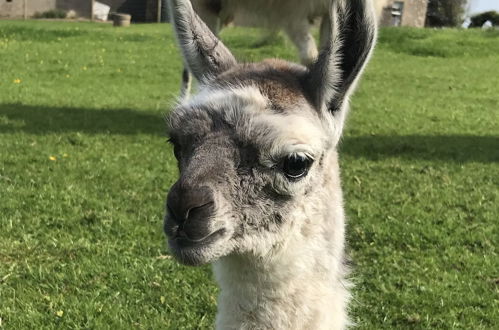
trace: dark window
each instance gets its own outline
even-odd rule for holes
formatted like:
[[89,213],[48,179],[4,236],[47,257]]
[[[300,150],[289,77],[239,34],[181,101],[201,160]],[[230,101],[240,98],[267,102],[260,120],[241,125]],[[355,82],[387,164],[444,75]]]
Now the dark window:
[[402,15],[403,17],[404,2],[400,1],[395,1],[392,6],[392,12],[391,10],[392,18],[392,25],[395,26],[399,26],[401,25]]

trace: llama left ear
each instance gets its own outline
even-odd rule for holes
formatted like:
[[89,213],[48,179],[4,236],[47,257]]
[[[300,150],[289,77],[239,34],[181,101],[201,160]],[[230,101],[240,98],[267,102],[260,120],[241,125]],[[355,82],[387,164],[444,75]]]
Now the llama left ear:
[[171,15],[171,21],[185,62],[190,70],[198,81],[202,82],[228,69],[236,64],[236,60],[232,54],[212,32],[193,10],[190,0],[169,0],[169,7]]
[[323,25],[329,29],[329,40],[321,51],[318,59],[310,68],[306,83],[309,89],[309,94],[315,106],[322,111],[330,113],[333,117],[336,143],[340,136],[348,105],[348,97],[352,92],[371,54],[374,47],[377,31],[373,6],[371,0],[332,0],[332,5],[329,24]]

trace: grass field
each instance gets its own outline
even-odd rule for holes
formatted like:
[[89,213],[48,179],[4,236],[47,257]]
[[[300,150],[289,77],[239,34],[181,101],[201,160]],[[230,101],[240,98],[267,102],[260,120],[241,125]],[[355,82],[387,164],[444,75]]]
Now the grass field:
[[[168,25],[136,25],[124,30],[101,24],[77,23],[0,21],[0,329],[76,328],[207,329],[213,326],[217,293],[209,267],[191,268],[181,266],[169,257],[161,228],[165,195],[177,176],[175,162],[166,140],[163,117],[178,91],[181,63]],[[376,53],[352,102],[352,109],[341,147],[342,174],[348,219],[349,253],[354,264],[353,280],[356,284],[351,314],[360,329],[496,329],[499,322],[499,57],[499,31],[481,31],[390,29],[382,31]],[[256,30],[226,29],[221,36],[240,59],[249,61],[274,56],[295,60],[295,51],[282,37],[269,44],[262,41],[263,35]]]

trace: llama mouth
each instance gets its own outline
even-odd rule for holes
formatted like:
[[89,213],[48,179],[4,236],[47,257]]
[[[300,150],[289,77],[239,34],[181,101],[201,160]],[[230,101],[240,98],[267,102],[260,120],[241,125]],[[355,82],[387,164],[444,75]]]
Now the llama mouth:
[[178,230],[173,237],[169,239],[169,243],[172,248],[177,249],[187,249],[195,247],[200,247],[205,246],[211,244],[223,236],[226,231],[224,227],[221,229],[217,230],[208,235],[203,238],[199,239],[192,239],[187,236],[185,232],[181,229]]

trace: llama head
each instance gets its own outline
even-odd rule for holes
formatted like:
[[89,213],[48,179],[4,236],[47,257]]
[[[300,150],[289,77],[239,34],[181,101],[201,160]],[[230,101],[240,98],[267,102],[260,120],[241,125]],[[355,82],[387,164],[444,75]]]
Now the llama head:
[[170,0],[174,28],[185,62],[200,83],[200,92],[189,100],[181,102],[170,113],[169,122],[170,137],[179,166],[180,178],[171,188],[167,200],[167,214],[165,218],[165,229],[171,251],[183,263],[194,265],[202,264],[230,254],[251,253],[260,257],[283,242],[290,226],[306,226],[305,222],[300,223],[300,218],[309,217],[305,206],[323,203],[324,186],[331,183],[331,162],[336,162],[336,146],[340,137],[347,108],[348,98],[369,57],[374,44],[376,30],[370,0],[332,1],[330,41],[314,64],[308,68],[279,60],[270,60],[252,64],[238,64],[232,54],[210,31],[193,11],[189,0]]

